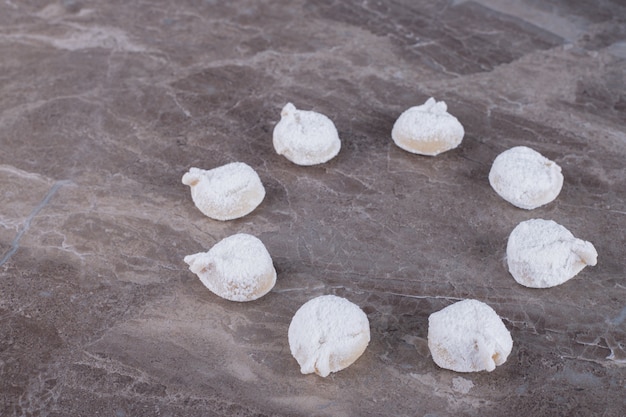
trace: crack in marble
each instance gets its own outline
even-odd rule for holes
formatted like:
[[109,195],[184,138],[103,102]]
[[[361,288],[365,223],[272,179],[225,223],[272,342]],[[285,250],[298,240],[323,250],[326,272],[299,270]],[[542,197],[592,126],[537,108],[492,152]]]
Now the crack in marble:
[[624,307],[617,316],[607,322],[615,326],[617,326],[623,323],[626,319],[626,307]]
[[17,234],[11,243],[11,248],[0,261],[0,266],[4,265],[17,251],[19,248],[19,243],[22,237],[29,229],[32,221],[49,202],[56,193],[62,186],[70,183],[70,181],[64,180],[55,182],[41,202],[37,205],[26,219],[23,227]]
[[435,296],[427,295],[422,295],[406,294],[391,292],[385,292],[385,294],[406,298],[417,299],[432,300],[430,299],[439,300],[453,301],[455,302],[464,300],[465,298],[450,297],[433,295]]
[[117,28],[109,27],[84,27],[80,25],[67,23],[63,25],[76,30],[65,37],[57,37],[33,34],[20,33],[16,34],[0,35],[0,39],[15,42],[29,44],[34,44],[41,43],[50,45],[58,49],[63,50],[75,51],[84,49],[101,48],[127,52],[142,53],[151,52],[150,50],[132,42],[128,37],[126,33]]

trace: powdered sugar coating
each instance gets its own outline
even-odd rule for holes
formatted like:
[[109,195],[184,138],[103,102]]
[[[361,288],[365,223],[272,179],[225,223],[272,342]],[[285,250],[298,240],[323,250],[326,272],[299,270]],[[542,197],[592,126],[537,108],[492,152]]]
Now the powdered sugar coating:
[[509,332],[496,312],[488,305],[480,301],[468,299],[453,304],[429,316],[428,345],[434,361],[440,367],[458,372],[494,371],[495,367],[504,363],[512,350],[513,342]]
[[281,119],[274,128],[273,135],[273,144],[276,152],[296,164],[306,166],[320,164],[328,161],[339,153],[341,145],[337,130],[333,122],[325,115],[312,111],[299,110],[291,103],[287,103],[282,110]]
[[517,146],[503,152],[494,159],[489,175],[489,181],[493,189],[504,199],[517,207],[530,210],[549,203],[557,197],[561,190],[564,178],[561,172],[561,167],[534,150],[524,146]]
[[205,215],[217,220],[230,220],[242,217],[253,211],[263,200],[265,196],[265,190],[257,173],[247,164],[240,162],[234,162],[209,170],[205,170],[192,167],[182,178],[183,184],[190,186],[192,198],[197,208]]
[[291,353],[301,367],[302,374],[316,373],[324,378],[332,372],[336,372],[349,366],[364,352],[370,340],[370,332],[368,319],[364,312],[356,305],[346,299],[332,295],[316,297],[304,304],[295,314],[289,326],[288,337]]
[[259,298],[267,293],[274,287],[276,280],[276,274],[271,257],[263,243],[257,238],[251,235],[242,233],[230,236],[215,244],[208,252],[189,255],[183,259],[189,265],[189,269],[196,274],[207,288],[218,296],[233,301],[251,301]]
[[441,153],[459,146],[464,136],[464,128],[456,118],[447,112],[447,104],[443,101],[437,102],[432,96],[422,105],[412,107],[402,113],[394,124],[391,135],[395,144],[405,150],[412,153],[430,156],[435,156]]
[[510,234],[507,245],[507,262],[509,271],[516,281],[522,285],[533,288],[548,288],[562,284],[577,275],[586,265],[597,265],[597,252],[592,243],[574,237],[572,233],[564,227],[551,220],[532,219],[520,223]]

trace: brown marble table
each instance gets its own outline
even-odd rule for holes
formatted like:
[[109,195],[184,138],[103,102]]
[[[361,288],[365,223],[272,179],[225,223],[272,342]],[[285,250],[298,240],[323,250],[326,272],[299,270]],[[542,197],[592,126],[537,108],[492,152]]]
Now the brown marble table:
[[[179,1],[1,0],[0,9],[0,416],[7,416],[583,416],[624,416],[626,408],[626,6],[622,0],[457,0]],[[343,295],[367,313],[372,335],[368,350],[350,367],[326,378],[302,374],[289,351],[287,331],[292,315],[306,301],[321,294]],[[511,332],[515,344],[507,362],[492,372],[462,374],[441,369],[432,362],[426,340],[429,314],[466,297],[492,305]],[[509,275],[504,261],[507,236],[519,222],[533,218],[553,219],[596,246],[599,262],[561,286],[542,290],[523,288]],[[182,262],[183,256],[208,249],[219,240],[237,232],[253,233],[267,245],[278,273],[277,285],[267,296],[250,303],[227,302],[210,293]],[[241,220],[211,221],[195,208],[181,177],[190,166],[209,168],[235,161],[246,162],[258,172],[268,192],[261,206]],[[531,211],[514,208],[491,189],[487,177],[494,156],[515,145],[528,145],[561,165],[566,182],[556,201]],[[287,102],[324,113],[336,123],[343,145],[338,156],[324,165],[297,167],[274,152],[271,137],[283,105]],[[398,114],[432,96],[445,102],[467,132],[460,147],[436,157],[415,156],[394,146],[389,135]]]

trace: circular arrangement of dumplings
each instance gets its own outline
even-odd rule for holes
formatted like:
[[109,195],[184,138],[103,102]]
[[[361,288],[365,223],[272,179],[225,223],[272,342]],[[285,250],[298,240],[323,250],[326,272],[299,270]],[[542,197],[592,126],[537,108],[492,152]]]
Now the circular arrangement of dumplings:
[[462,141],[464,134],[464,128],[456,118],[447,112],[447,104],[443,101],[437,102],[432,96],[422,105],[412,107],[402,113],[393,126],[391,135],[394,142],[400,148],[412,153],[430,156],[435,156],[443,152],[456,148]]
[[328,161],[339,153],[341,146],[341,142],[336,128],[333,122],[325,115],[312,111],[299,110],[291,103],[287,103],[281,111],[281,119],[276,125],[273,131],[273,145],[277,153],[284,156],[293,163],[305,166],[320,164]]
[[[304,374],[314,373],[324,377],[348,367],[362,355],[370,341],[369,321],[366,314],[356,305],[341,297],[327,295],[312,299],[300,307],[292,318],[288,331],[290,351]],[[485,303],[471,299],[458,302],[430,315],[428,327],[428,345],[434,362],[442,368],[458,372],[492,371],[505,362],[512,349],[513,343],[511,336],[497,313]],[[520,223],[510,234],[507,245],[507,262],[509,271],[518,283],[531,288],[547,288],[562,284],[576,275],[587,265],[596,265],[597,252],[591,243],[574,237],[566,228],[553,221],[534,219]],[[186,256],[184,260],[207,288],[218,296],[233,301],[252,301],[268,293],[275,286],[276,274],[270,254],[259,239],[251,235],[240,233],[223,239],[206,252]],[[190,186],[192,198],[198,209],[208,217],[218,220],[229,220],[242,217],[253,211],[265,198],[265,190],[257,173],[245,163],[235,162],[209,170],[192,168],[181,178],[184,184]],[[523,209],[533,209],[549,203],[557,197],[563,185],[563,176],[558,165],[528,147],[518,146],[503,152],[495,158],[489,173],[489,181],[493,189],[508,202]],[[312,165],[324,163],[336,156],[341,148],[341,142],[334,124],[329,118],[317,112],[298,110],[291,102],[282,109],[281,118],[272,132],[275,151],[297,165]],[[393,126],[392,139],[397,146],[412,153],[433,156],[459,146],[464,136],[463,126],[456,118],[448,113],[446,104],[431,97],[423,105],[412,107],[402,113]]]
[[332,295],[325,295],[313,299],[303,304],[293,317],[288,330],[288,338],[291,353],[300,366],[303,374],[315,373],[323,377],[346,368],[356,361],[365,350],[370,340],[369,322],[365,313],[356,305],[344,298]]
[[188,264],[191,271],[196,274],[207,288],[215,294],[228,300],[242,302],[255,300],[266,294],[274,287],[276,280],[276,274],[271,257],[263,243],[257,238],[248,234],[241,233],[227,237],[215,244],[208,252],[189,255],[184,258],[184,262]]
[[534,150],[524,146],[517,146],[503,152],[495,158],[488,176],[490,184],[497,194],[510,203],[517,207],[530,210],[542,206],[551,202],[557,197],[561,190],[564,178],[561,172],[561,167]]
[[597,253],[592,243],[577,238],[566,228],[551,220],[533,219],[519,223],[509,236],[506,252],[509,271],[516,281],[522,285],[533,288],[547,288],[559,285],[574,277],[587,265],[595,266],[597,262]]
[[265,196],[265,190],[257,173],[247,164],[240,162],[234,162],[209,170],[205,170],[193,167],[181,177],[183,184],[190,186],[192,199],[197,208],[208,217],[218,220],[230,220],[242,217],[253,211],[263,200]]
[[429,316],[428,337],[428,345],[434,362],[442,368],[460,372],[494,371],[495,367],[504,363],[512,350],[513,342],[511,336],[501,319],[491,307],[480,301],[468,299],[453,304]]

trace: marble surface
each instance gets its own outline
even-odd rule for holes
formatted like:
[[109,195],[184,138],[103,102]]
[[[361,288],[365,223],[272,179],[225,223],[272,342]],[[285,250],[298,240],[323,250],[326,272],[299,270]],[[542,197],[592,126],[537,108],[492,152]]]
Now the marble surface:
[[[0,11],[0,416],[8,416],[575,416],[623,416],[626,405],[626,171],[626,7],[621,0],[420,0],[367,1],[307,0],[163,1],[1,0]],[[288,349],[287,330],[292,316],[305,301],[322,294],[338,294],[359,305],[369,316],[372,339],[364,355],[352,366],[327,378],[301,374]],[[513,336],[514,348],[506,363],[490,373],[460,374],[438,368],[430,357],[426,339],[429,314],[466,297],[478,299],[494,307]],[[544,291],[518,286],[503,263],[507,236],[520,221],[532,218],[553,219],[596,246],[600,260],[564,285]],[[253,233],[266,244],[279,275],[274,291],[254,303],[235,303],[217,298],[187,269],[182,257],[209,248],[220,239],[238,232]],[[208,168],[239,160],[257,169],[268,194],[256,211],[239,220],[218,223],[201,215],[180,178],[190,166]],[[495,155],[515,145],[528,145],[561,165],[566,180],[557,201],[532,211],[517,209],[495,195],[486,178]],[[274,152],[270,137],[284,103],[325,113],[335,122],[342,140],[342,152],[328,164],[300,168]],[[467,131],[461,147],[433,158],[408,154],[392,144],[389,131],[400,112],[433,96],[445,102]]]

